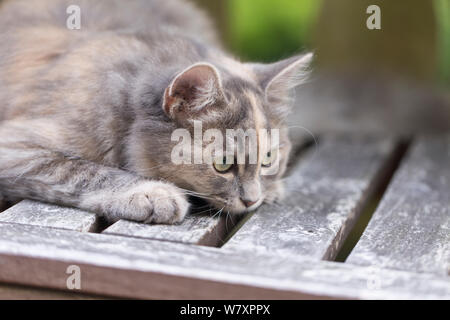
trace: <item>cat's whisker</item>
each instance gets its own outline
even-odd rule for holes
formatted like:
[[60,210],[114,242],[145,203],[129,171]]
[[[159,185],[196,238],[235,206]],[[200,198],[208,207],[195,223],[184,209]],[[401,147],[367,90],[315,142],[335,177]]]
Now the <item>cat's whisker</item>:
[[193,206],[193,208],[197,210],[207,208],[211,208],[213,207],[209,204],[206,204],[202,206]]
[[190,190],[183,188],[178,188],[188,193],[191,193],[197,195],[212,195],[210,194],[197,192],[192,190]]
[[318,139],[316,137],[310,130],[303,126],[299,125],[295,125],[293,126],[288,126],[287,129],[289,130],[295,128],[299,128],[305,131],[309,135],[311,136],[313,140],[315,145],[314,148],[317,149],[318,145]]
[[231,224],[233,222],[232,213],[231,215],[229,211],[227,211],[226,224],[226,229],[227,233],[229,231],[228,228],[227,221],[229,217],[230,219]]
[[208,198],[213,199],[213,198],[209,196],[212,194],[200,193],[193,191],[181,188],[177,188],[180,189],[182,194],[194,196],[199,197]]
[[229,211],[228,210],[225,218],[225,227],[227,228],[225,228],[228,233],[228,223],[227,225],[229,215]]
[[197,215],[210,211],[211,211],[214,209],[211,207],[207,209],[199,212],[194,212],[191,214]]
[[214,218],[218,215],[220,219],[220,214],[224,208],[224,207],[221,209],[212,216],[212,218]]
[[[214,218],[217,214],[219,215],[218,219],[220,220],[221,218],[221,214],[225,207],[225,206],[221,208],[214,216]],[[216,228],[215,234],[216,232],[216,237],[221,241],[219,242],[223,242],[223,240],[221,236],[220,236],[218,232],[218,228]]]
[[211,194],[201,193],[185,189],[181,188],[180,189],[184,191],[181,193],[193,196],[200,198],[206,199],[215,200],[215,198],[210,196],[214,194]]
[[182,193],[184,194],[193,196],[201,198],[208,198],[212,199],[212,197],[211,196],[199,194],[188,192],[183,191]]

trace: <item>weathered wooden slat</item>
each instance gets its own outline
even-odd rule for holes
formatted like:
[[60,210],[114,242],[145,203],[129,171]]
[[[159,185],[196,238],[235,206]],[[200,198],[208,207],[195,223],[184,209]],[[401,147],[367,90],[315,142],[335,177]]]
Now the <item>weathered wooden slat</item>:
[[415,143],[396,175],[358,243],[350,255],[347,261],[351,263],[425,272],[436,272],[446,274],[450,273],[450,136],[438,138],[422,138]]
[[236,252],[231,250],[93,233],[83,233],[67,230],[6,223],[0,223],[0,281],[61,289],[66,289],[68,275],[66,271],[69,265],[80,266],[81,292],[125,297],[146,298],[187,298],[191,299],[206,298],[251,298],[255,299],[270,298],[324,298],[328,297],[382,299],[450,299],[450,283],[446,278],[433,274],[418,274],[395,270],[375,270],[370,267],[315,260],[304,257],[292,257],[249,251]]
[[237,250],[244,248],[261,251],[309,256],[313,258],[330,260],[334,258],[371,195],[385,177],[386,169],[396,153],[396,143],[390,140],[371,138],[330,138],[322,140],[318,147],[309,154],[292,173],[286,181],[286,198],[278,204],[261,207],[226,244],[225,247]]
[[229,217],[218,215],[216,216],[208,214],[193,214],[187,216],[181,224],[175,225],[152,225],[123,220],[118,221],[103,231],[103,233],[136,237],[185,243],[212,246],[217,246],[221,245],[226,237],[226,234],[231,230],[235,223],[234,219]]
[[0,222],[7,222],[40,226],[58,228],[87,232],[94,231],[98,223],[98,219],[95,214],[83,211],[78,209],[62,207],[50,204],[28,200],[24,200],[0,213]]

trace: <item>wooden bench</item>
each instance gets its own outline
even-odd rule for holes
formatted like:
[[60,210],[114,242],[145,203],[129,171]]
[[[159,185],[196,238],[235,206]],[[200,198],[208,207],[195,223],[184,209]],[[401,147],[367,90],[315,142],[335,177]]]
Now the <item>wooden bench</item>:
[[[239,220],[207,213],[192,214],[182,224],[174,226],[140,224],[127,221],[120,221],[108,226],[91,213],[25,200],[0,213],[0,282],[9,288],[52,289],[77,294],[91,294],[111,297],[200,299],[229,298],[276,299],[280,298],[435,299],[450,299],[450,137],[418,137],[407,141],[386,137],[335,137],[321,136],[317,146],[313,144],[301,152],[297,152],[286,180],[287,198],[279,204],[263,205],[258,211]],[[79,266],[81,271],[81,289],[69,290],[67,286],[67,268],[71,265]],[[371,218],[360,239],[354,234],[362,219]],[[357,243],[347,257],[344,252],[353,241]],[[0,287],[0,296],[7,296],[9,291]]]

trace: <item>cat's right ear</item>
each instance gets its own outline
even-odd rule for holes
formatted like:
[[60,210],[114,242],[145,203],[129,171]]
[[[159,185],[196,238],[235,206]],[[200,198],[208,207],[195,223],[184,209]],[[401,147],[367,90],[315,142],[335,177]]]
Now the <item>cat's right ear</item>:
[[198,63],[189,67],[177,75],[166,89],[164,93],[163,106],[164,112],[171,118],[180,122],[187,122],[197,119],[202,120],[215,109],[222,108],[226,100],[222,87],[220,76],[217,69],[213,65],[206,63]]
[[247,64],[255,74],[258,82],[261,87],[265,92],[266,98],[268,101],[273,98],[279,98],[287,95],[290,91],[292,89],[302,84],[308,79],[310,72],[309,68],[313,58],[313,53],[308,53],[306,54],[292,57],[275,63],[267,64]]

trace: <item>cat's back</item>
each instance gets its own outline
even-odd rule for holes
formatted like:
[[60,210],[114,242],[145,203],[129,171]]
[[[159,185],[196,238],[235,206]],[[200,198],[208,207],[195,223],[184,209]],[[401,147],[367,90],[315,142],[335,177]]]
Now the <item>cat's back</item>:
[[65,28],[67,20],[72,11],[67,10],[71,5],[80,7],[81,29],[76,32],[86,32],[124,30],[139,31],[157,29],[174,30],[194,35],[201,35],[205,41],[216,42],[216,37],[212,27],[212,24],[203,12],[190,2],[186,0],[32,0],[6,0],[0,7],[0,30],[4,31],[13,29],[31,27],[50,26]]
[[[199,38],[203,43],[217,44],[214,31],[205,15],[188,2],[180,0],[11,0],[0,1],[0,86],[0,122],[36,110],[39,102],[55,91],[50,84],[58,82],[59,88],[66,82],[65,75],[71,74],[70,65],[85,70],[80,66],[96,65],[98,69],[113,69],[115,65],[107,65],[108,61],[118,60],[105,57],[109,53],[119,52],[124,56],[138,55],[135,42],[145,42],[139,47],[143,54],[152,55],[152,49],[164,47],[164,43],[173,42],[171,38]],[[71,14],[69,7],[74,5],[79,7],[81,15],[81,30],[70,30],[67,26],[67,20]],[[95,75],[95,69],[88,74],[83,75],[91,80]],[[33,110],[28,107],[33,100]],[[174,50],[173,55],[179,54],[179,50]],[[130,49],[123,43],[131,43]],[[119,40],[123,35],[125,42]]]

